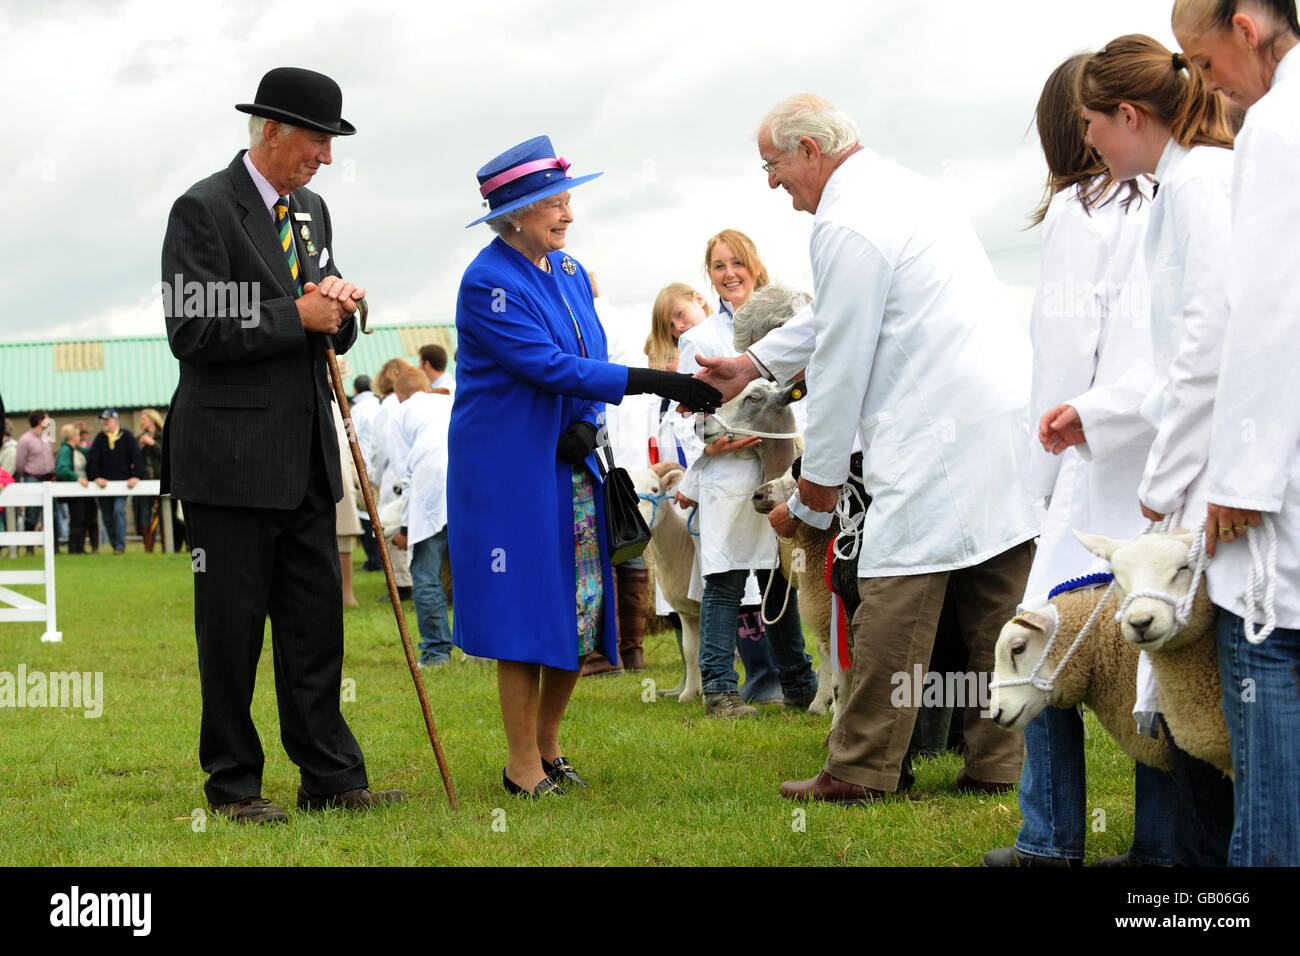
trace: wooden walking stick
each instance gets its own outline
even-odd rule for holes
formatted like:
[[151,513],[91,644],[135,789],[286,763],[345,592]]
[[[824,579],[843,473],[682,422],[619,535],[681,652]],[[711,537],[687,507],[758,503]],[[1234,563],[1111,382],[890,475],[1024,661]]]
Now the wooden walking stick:
[[[326,351],[334,393],[342,416],[365,502],[379,548],[390,597],[409,668],[415,685],[430,740],[452,810],[459,810],[458,800],[445,760],[413,649],[397,589],[393,567],[384,539],[383,531],[364,461],[354,429],[337,359],[332,343]],[[365,298],[357,302],[356,318],[362,334],[372,334],[367,327],[368,309]]]

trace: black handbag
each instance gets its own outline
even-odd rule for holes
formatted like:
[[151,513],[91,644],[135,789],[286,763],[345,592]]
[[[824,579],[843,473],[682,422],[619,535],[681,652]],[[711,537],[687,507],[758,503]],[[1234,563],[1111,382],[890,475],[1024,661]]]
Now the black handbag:
[[[615,465],[611,448],[607,445],[595,450],[595,457],[601,473],[605,506],[606,541],[612,565],[618,565],[639,557],[644,551],[651,539],[651,532],[639,510],[639,499],[631,479],[626,470]],[[608,458],[608,468],[602,458],[602,451]]]

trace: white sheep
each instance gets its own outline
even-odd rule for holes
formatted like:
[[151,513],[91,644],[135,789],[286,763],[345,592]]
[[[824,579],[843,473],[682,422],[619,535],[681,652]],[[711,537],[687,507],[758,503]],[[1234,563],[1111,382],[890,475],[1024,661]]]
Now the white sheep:
[[1182,749],[1233,777],[1230,743],[1222,709],[1222,689],[1216,646],[1217,612],[1202,582],[1198,588],[1185,626],[1179,627],[1173,604],[1186,596],[1194,578],[1190,562],[1195,533],[1146,534],[1132,541],[1076,532],[1076,536],[1092,553],[1110,561],[1119,596],[1134,595],[1123,609],[1123,621],[1118,625],[1126,642],[1148,653],[1159,690],[1164,717],[1176,743]]
[[[1093,710],[1101,724],[1127,755],[1138,761],[1165,770],[1171,769],[1165,738],[1157,740],[1140,735],[1132,713],[1136,698],[1137,649],[1123,639],[1114,616],[1120,602],[1113,592],[1099,612],[1092,629],[1063,667],[1059,666],[1106,591],[1105,585],[1069,591],[1055,596],[1046,606],[1022,612],[1004,626],[997,641],[989,710],[992,720],[1004,730],[1019,731],[1048,706],[1071,707],[1083,704]],[[1036,676],[1049,686],[1039,686],[1027,681],[1046,649],[1046,659]]]

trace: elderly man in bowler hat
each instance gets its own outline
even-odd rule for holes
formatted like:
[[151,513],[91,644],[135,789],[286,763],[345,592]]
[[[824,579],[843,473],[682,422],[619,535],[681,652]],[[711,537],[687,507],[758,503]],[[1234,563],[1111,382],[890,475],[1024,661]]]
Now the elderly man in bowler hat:
[[162,490],[183,500],[194,552],[195,622],[202,696],[199,760],[209,776],[204,791],[214,812],[240,822],[272,823],[288,819],[283,809],[262,797],[263,751],[249,712],[266,617],[271,617],[276,689],[283,745],[301,772],[298,809],[363,808],[402,800],[400,791],[369,791],[363,755],[339,708],[343,644],[340,568],[335,532],[335,504],[343,493],[325,354],[330,344],[341,354],[356,340],[355,314],[365,289],[343,279],[333,258],[331,222],[324,200],[305,187],[322,165],[330,165],[332,137],[356,132],[341,116],[341,90],[331,78],[308,70],[282,67],[264,75],[254,103],[235,106],[250,115],[250,146],[222,170],[191,187],[172,207],[162,253],[162,281],[212,289],[219,283],[248,284],[235,299],[258,303],[251,317],[220,306],[231,299],[211,295],[204,315],[181,314],[166,295],[168,341],[181,366],[163,450]]

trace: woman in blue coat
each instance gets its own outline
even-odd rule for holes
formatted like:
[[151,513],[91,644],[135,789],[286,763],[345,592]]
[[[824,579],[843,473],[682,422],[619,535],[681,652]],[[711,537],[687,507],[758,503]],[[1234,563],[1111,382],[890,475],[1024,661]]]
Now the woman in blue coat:
[[468,654],[498,659],[498,689],[509,752],[502,782],[508,792],[535,796],[563,792],[561,782],[586,786],[561,753],[558,730],[585,655],[599,646],[611,661],[617,662],[616,614],[606,543],[600,473],[594,455],[605,402],[619,403],[625,394],[653,392],[706,412],[717,408],[718,392],[687,375],[610,364],[586,271],[563,250],[572,216],[569,190],[602,174],[569,178],[568,164],[542,135],[510,149],[481,168],[476,176],[491,213],[469,225],[487,221],[497,236],[465,271],[457,299],[457,392],[450,423],[448,480],[449,550],[453,562],[454,642]]

